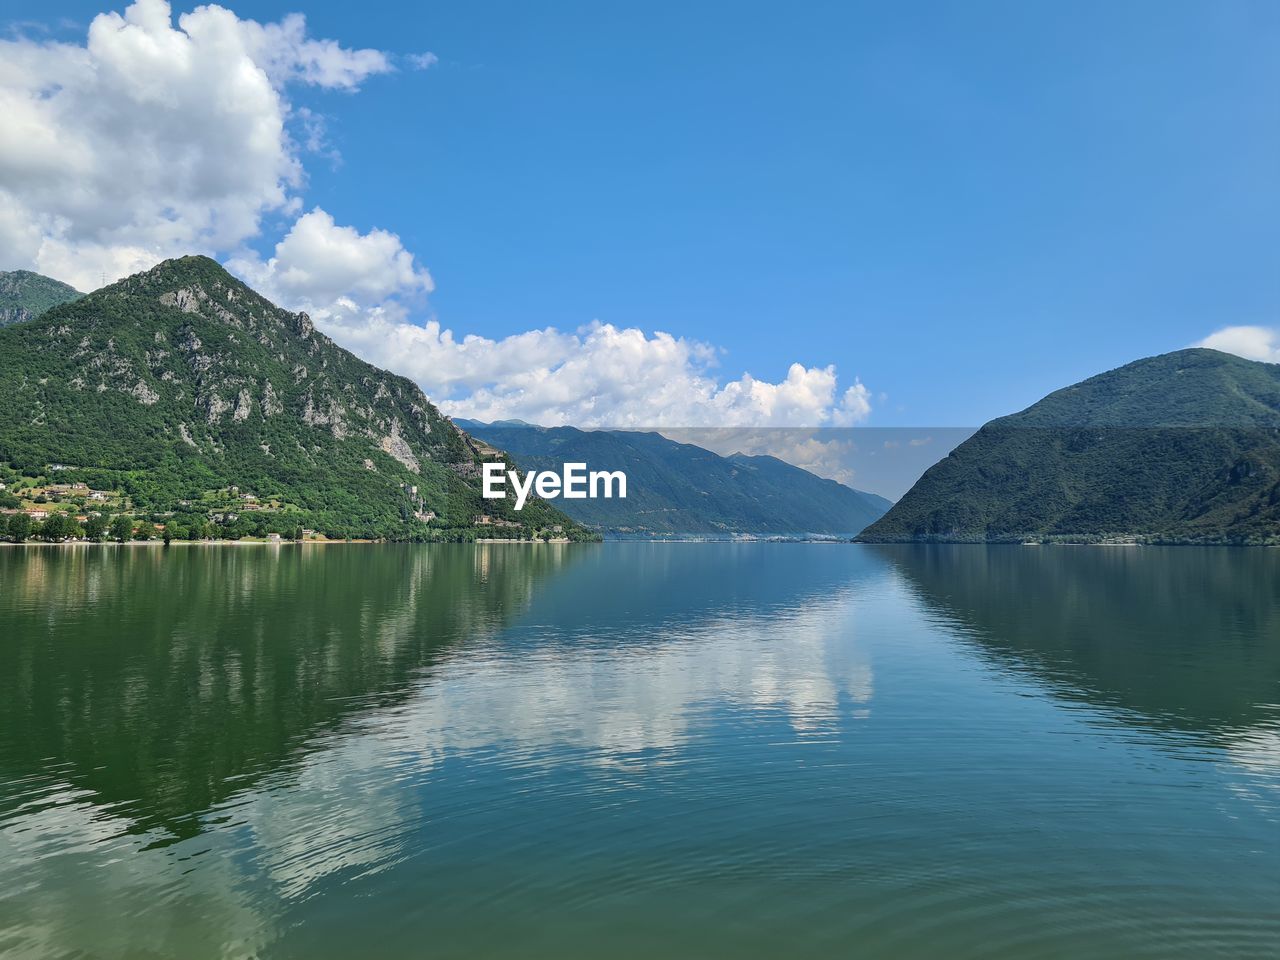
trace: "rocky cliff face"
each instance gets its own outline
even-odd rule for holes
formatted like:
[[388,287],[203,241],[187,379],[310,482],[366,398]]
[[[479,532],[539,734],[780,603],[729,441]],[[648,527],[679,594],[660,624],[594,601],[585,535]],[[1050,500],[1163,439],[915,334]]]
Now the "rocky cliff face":
[[[471,528],[476,513],[509,510],[505,504],[480,500],[476,452],[469,438],[438,412],[413,382],[366,364],[315,329],[309,317],[277,308],[206,257],[189,257],[164,263],[4,332],[0,348],[0,458],[31,469],[53,462],[109,472],[147,505],[166,509],[175,501],[197,499],[209,489],[234,485],[288,504],[331,526],[385,532],[423,512],[435,513],[437,527]],[[528,526],[567,522],[545,504],[534,504],[512,517]]]

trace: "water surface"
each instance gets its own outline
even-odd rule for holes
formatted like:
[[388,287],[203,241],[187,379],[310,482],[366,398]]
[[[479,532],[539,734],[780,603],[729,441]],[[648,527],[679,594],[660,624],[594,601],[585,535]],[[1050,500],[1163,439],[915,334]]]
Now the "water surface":
[[609,544],[556,546],[110,547],[0,549],[0,955],[19,957],[832,957],[1272,957],[1280,955],[1280,551],[1182,548],[875,547],[795,544]]

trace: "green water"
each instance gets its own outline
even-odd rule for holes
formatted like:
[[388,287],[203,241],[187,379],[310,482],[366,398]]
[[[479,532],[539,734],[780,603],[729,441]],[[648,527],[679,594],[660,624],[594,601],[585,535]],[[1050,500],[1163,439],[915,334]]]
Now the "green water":
[[606,544],[562,546],[96,547],[0,549],[0,955],[5,957],[892,958],[1280,957],[1280,550],[869,546],[785,544]]

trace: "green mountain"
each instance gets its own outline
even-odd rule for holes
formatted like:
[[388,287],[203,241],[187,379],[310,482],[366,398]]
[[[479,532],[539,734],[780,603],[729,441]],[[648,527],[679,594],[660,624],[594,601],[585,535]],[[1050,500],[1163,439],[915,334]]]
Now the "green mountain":
[[1280,365],[1256,362],[1206,349],[1190,349],[1142,360],[1055,392],[1024,411],[992,421],[927,472],[890,512],[861,534],[867,542],[1068,540],[1088,542],[1119,537],[1156,542],[1280,543]]
[[314,329],[309,317],[277,308],[204,256],[171,260],[0,332],[0,465],[16,473],[120,492],[135,513],[173,512],[228,520],[251,512],[260,527],[295,524],[338,536],[469,539],[477,533],[476,516],[485,514],[516,524],[505,537],[561,525],[571,537],[586,534],[546,503],[533,500],[517,514],[509,501],[481,500],[478,445],[439,413],[414,383],[365,363]]
[[560,469],[565,462],[584,462],[592,469],[625,471],[628,481],[627,499],[558,500],[562,509],[581,523],[613,535],[730,534],[792,534],[853,535],[884,513],[891,502],[818,476],[773,457],[736,454],[726,458],[691,444],[679,443],[652,432],[601,430],[585,431],[570,427],[542,428],[511,420],[489,424],[460,420],[458,424],[478,438],[510,453],[521,469]]
[[27,321],[58,305],[76,300],[84,295],[67,284],[29,271],[17,270],[5,272],[0,271],[0,327]]

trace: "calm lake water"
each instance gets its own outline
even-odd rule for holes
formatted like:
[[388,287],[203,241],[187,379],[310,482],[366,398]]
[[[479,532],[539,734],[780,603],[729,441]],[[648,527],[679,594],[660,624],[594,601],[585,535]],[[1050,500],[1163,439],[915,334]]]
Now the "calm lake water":
[[606,544],[538,547],[391,546],[0,549],[0,956],[25,957],[870,958],[1280,957],[1280,550],[684,544]]

